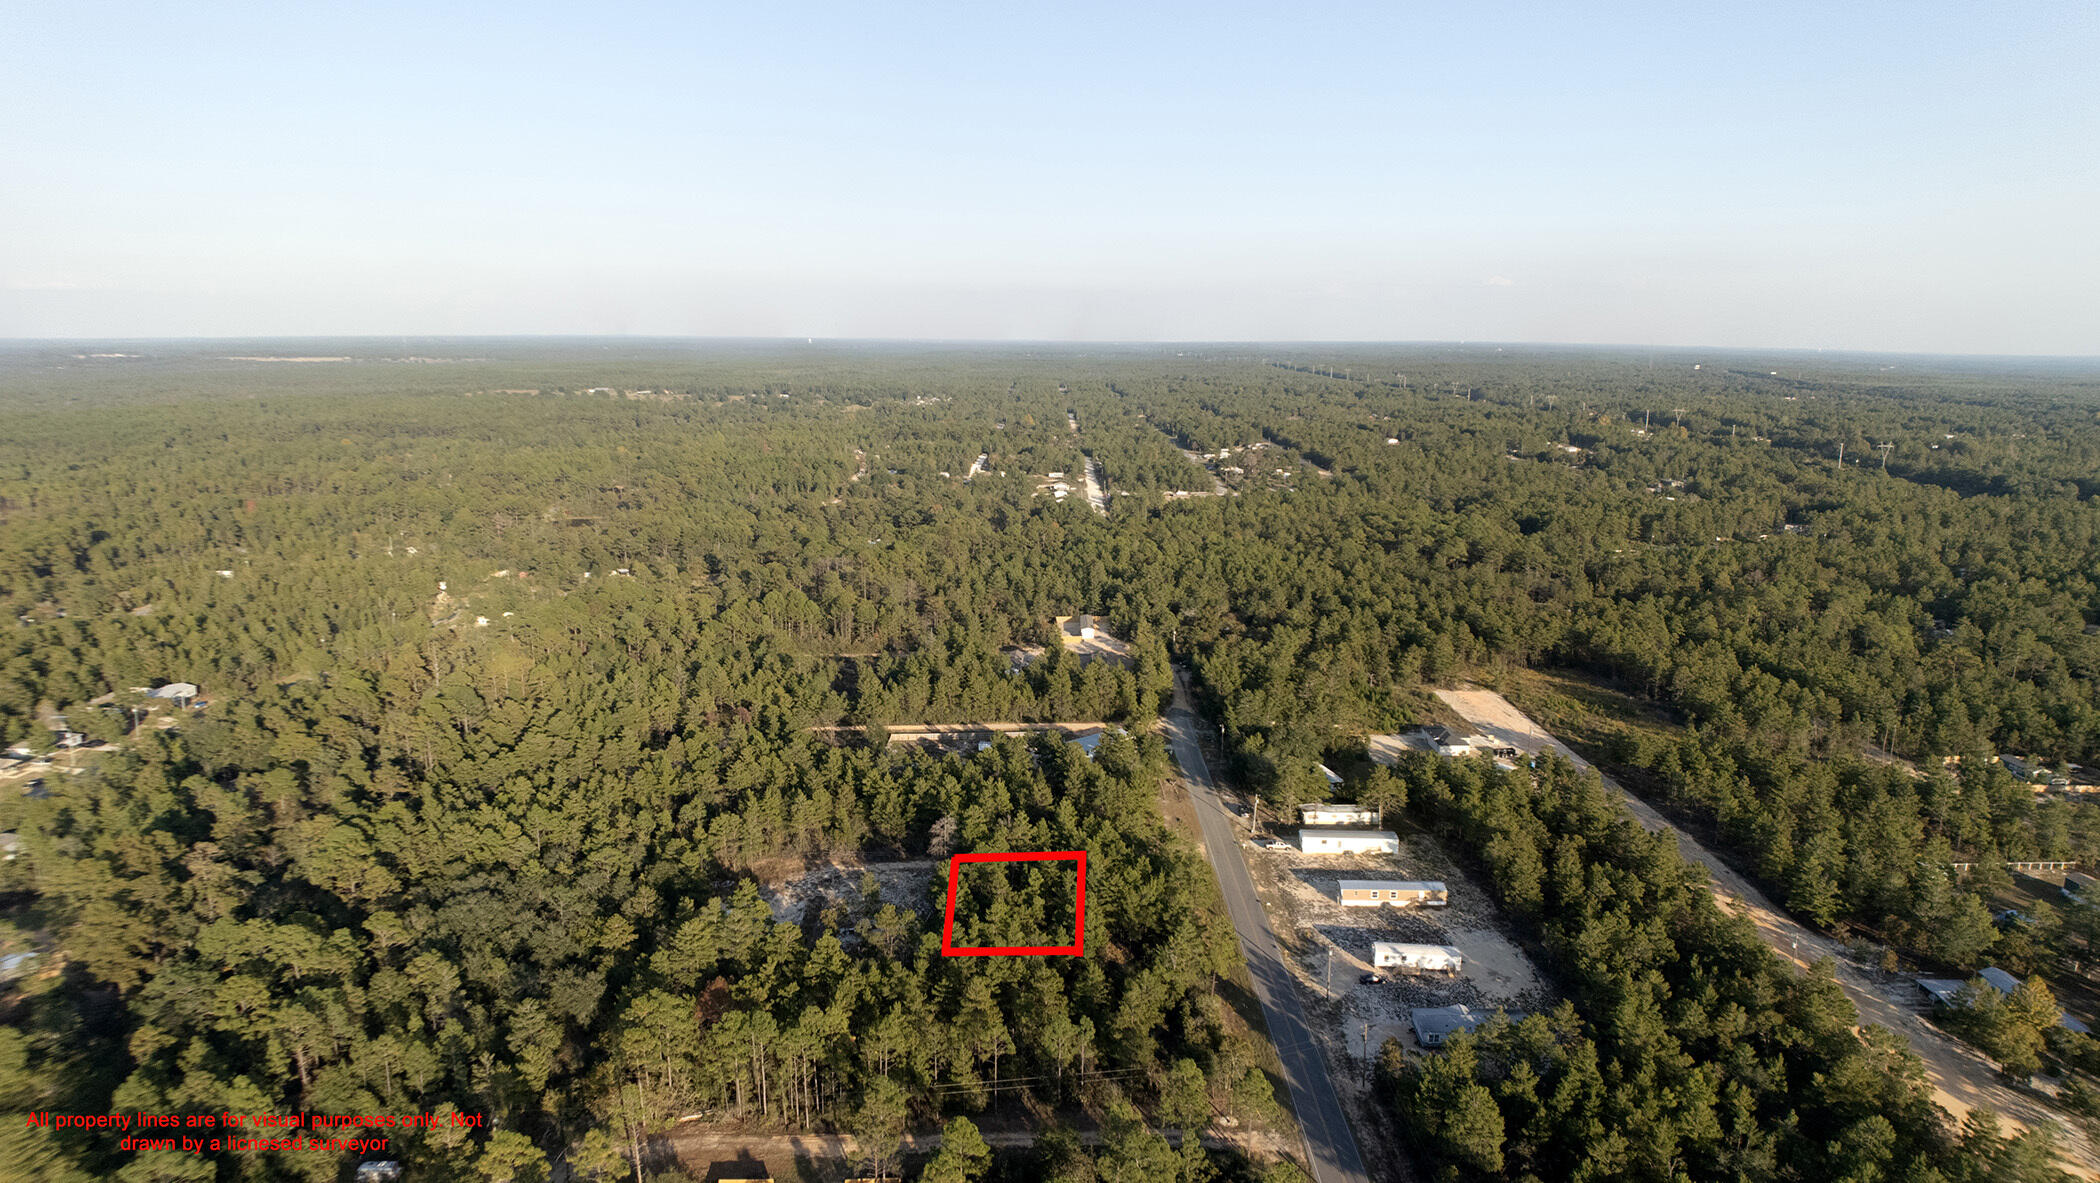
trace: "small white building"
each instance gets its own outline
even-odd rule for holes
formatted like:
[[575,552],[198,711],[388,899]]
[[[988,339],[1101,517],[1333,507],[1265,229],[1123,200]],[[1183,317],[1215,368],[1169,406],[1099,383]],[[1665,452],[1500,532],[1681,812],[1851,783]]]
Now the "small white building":
[[1083,614],[1078,617],[1076,622],[1078,636],[1082,639],[1094,639],[1097,632],[1097,624],[1094,616],[1090,614]]
[[187,706],[201,693],[195,684],[184,682],[177,682],[158,687],[150,692],[150,696],[157,699],[174,701],[181,706]]
[[1462,951],[1456,947],[1435,945],[1382,942],[1374,942],[1372,946],[1372,962],[1375,968],[1386,968],[1422,972],[1448,972],[1454,974],[1462,971],[1464,962]]
[[1443,881],[1378,881],[1340,880],[1337,886],[1337,900],[1345,906],[1361,907],[1397,906],[1448,906],[1448,889]]
[[1319,827],[1301,827],[1299,834],[1299,847],[1304,854],[1347,853],[1398,853],[1399,845],[1397,837],[1393,832]]
[[1438,725],[1425,728],[1423,732],[1424,738],[1439,756],[1454,757],[1470,755],[1475,750],[1472,742],[1472,737],[1460,735],[1443,726]]
[[1307,826],[1329,826],[1352,827],[1376,825],[1380,819],[1377,810],[1362,806],[1332,803],[1300,804],[1301,824]]

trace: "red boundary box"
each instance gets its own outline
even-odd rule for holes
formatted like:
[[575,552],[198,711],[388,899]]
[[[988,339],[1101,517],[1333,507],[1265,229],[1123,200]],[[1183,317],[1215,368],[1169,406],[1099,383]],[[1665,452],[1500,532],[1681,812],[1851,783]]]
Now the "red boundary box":
[[[1084,941],[1086,851],[964,854],[953,856],[951,861],[943,931],[942,954],[946,956],[1082,955]],[[963,864],[978,862],[1026,862],[1075,860],[1078,869],[1074,942],[1070,945],[1050,946],[992,946],[958,947],[953,944],[953,933],[958,899],[960,870]]]

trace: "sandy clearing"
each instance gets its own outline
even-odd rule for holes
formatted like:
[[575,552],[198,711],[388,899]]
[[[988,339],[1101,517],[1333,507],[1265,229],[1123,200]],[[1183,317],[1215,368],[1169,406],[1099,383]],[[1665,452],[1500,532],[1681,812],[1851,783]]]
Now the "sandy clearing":
[[[1462,1003],[1487,1013],[1499,1008],[1519,1014],[1551,1006],[1557,996],[1521,949],[1500,929],[1502,915],[1489,897],[1427,836],[1413,835],[1396,855],[1322,856],[1286,849],[1256,853],[1257,879],[1266,903],[1294,944],[1292,966],[1308,999],[1325,1003],[1316,1032],[1326,1041],[1338,1043],[1355,1067],[1347,1072],[1337,1063],[1337,1078],[1359,1074],[1390,1037],[1413,1053],[1411,1009]],[[1376,908],[1344,907],[1335,896],[1339,879],[1387,877],[1442,880],[1450,886],[1452,903],[1446,907]],[[1458,976],[1390,974],[1384,983],[1364,983],[1374,940],[1454,945],[1465,953],[1465,968]]]
[[835,863],[814,867],[792,879],[760,890],[760,896],[772,910],[775,921],[801,924],[810,908],[840,905],[852,910],[861,901],[863,878],[872,876],[878,885],[881,902],[906,910],[938,915],[939,904],[930,898],[944,865],[933,860],[914,860],[883,863]]

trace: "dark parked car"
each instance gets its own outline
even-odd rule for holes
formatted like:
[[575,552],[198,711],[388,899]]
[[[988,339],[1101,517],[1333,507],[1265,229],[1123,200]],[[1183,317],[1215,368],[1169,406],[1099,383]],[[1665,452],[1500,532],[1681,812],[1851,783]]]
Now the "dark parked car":
[[1386,981],[1385,977],[1376,973],[1366,973],[1360,977],[1360,982],[1364,984],[1381,984]]

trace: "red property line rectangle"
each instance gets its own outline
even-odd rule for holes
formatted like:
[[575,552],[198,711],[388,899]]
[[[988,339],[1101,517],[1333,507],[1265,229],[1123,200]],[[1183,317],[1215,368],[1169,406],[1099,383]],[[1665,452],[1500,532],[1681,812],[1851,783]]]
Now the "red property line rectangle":
[[[1041,955],[1082,955],[1084,942],[1086,852],[1082,851],[965,854],[952,856],[944,920],[942,952],[944,956]],[[1077,878],[1074,941],[1071,945],[1049,946],[982,946],[960,947],[953,944],[953,936],[961,866],[966,863],[1034,862],[1076,860]]]

